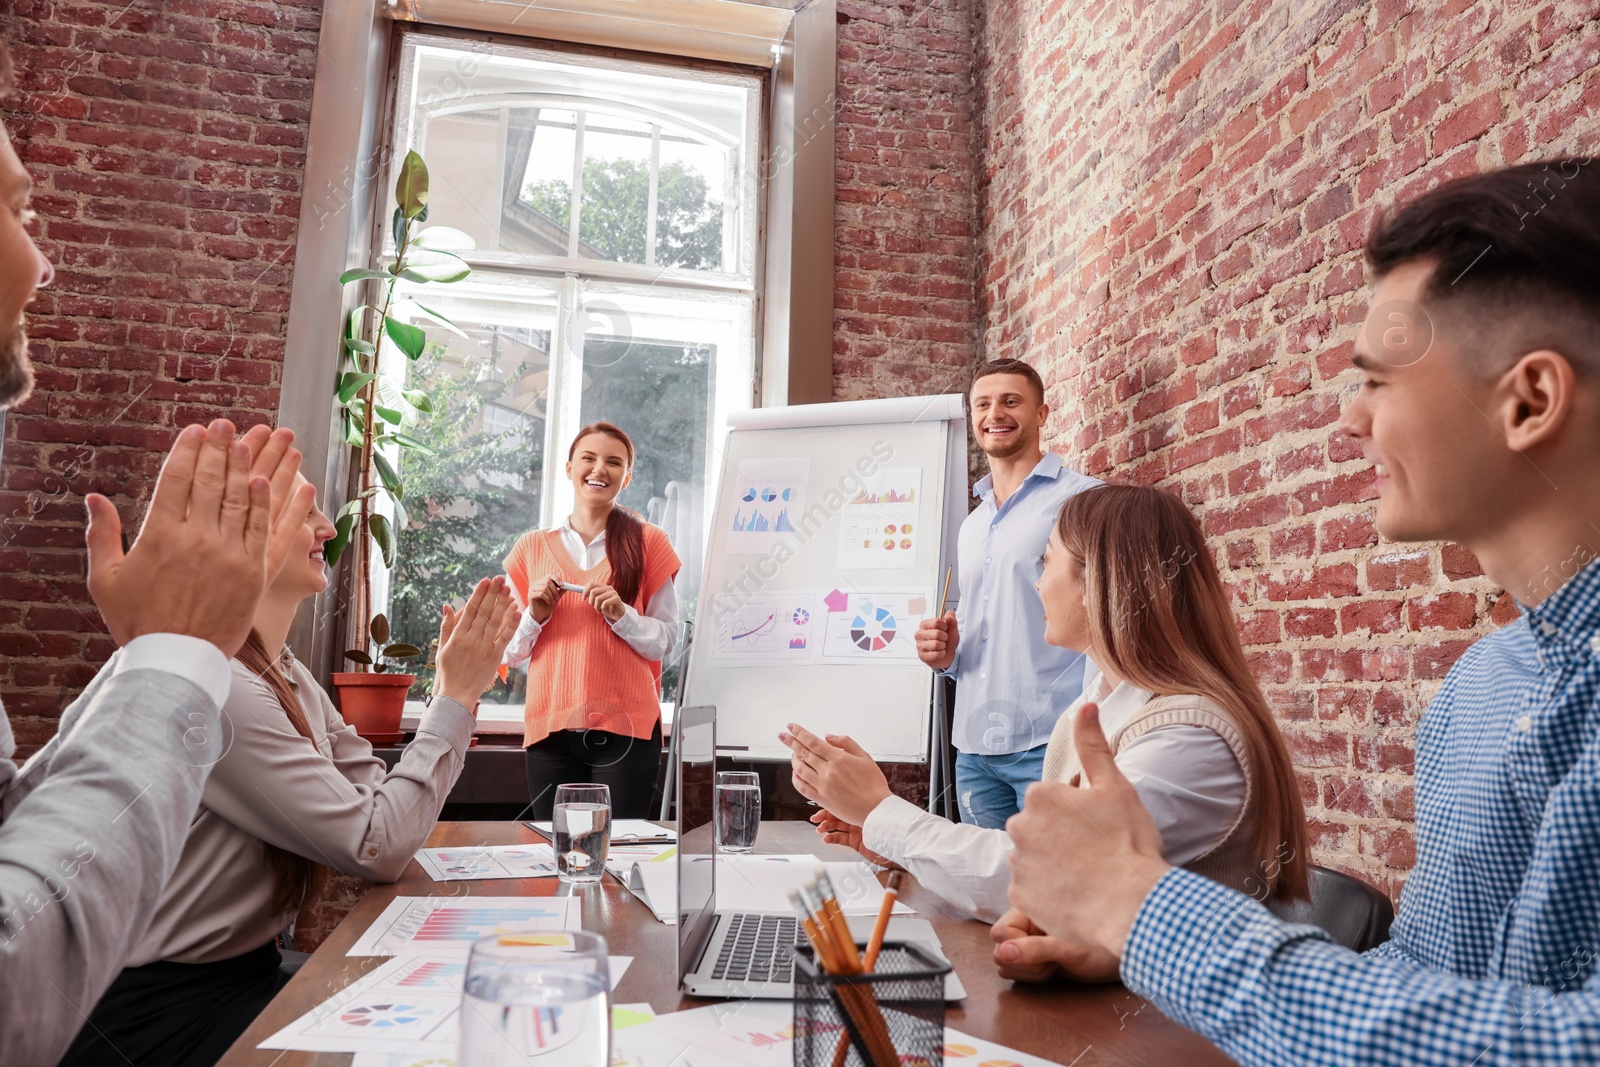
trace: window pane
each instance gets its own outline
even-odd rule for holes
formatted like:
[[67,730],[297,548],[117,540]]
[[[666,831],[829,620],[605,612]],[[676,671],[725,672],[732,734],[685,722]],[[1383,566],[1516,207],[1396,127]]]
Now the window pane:
[[[408,34],[398,144],[418,147],[435,178],[430,217],[469,233],[478,252],[512,254],[533,263],[549,256],[753,276],[755,234],[744,231],[756,199],[754,118],[760,106],[759,80],[749,76],[572,56],[510,46],[459,44]],[[572,239],[573,181],[580,185],[576,243]]]
[[[429,331],[429,348],[408,370],[407,388],[424,390],[433,402],[435,414],[419,422],[414,434],[437,452],[437,456],[406,452],[401,470],[406,492],[407,523],[400,536],[388,603],[395,639],[425,648],[437,634],[441,603],[460,604],[478,580],[503,572],[502,560],[518,536],[539,525],[551,343],[555,325],[555,291],[544,287],[493,292],[469,282],[454,286],[420,287],[406,294],[459,324],[465,339],[418,313],[409,318]],[[521,702],[526,675],[513,673],[509,685],[498,685],[485,700]],[[419,694],[432,679],[419,671]]]

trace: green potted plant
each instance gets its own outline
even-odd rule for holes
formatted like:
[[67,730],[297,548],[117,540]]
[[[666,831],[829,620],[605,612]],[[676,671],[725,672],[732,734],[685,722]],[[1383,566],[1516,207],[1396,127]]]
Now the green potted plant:
[[[375,545],[386,567],[393,568],[399,531],[406,526],[400,456],[407,451],[436,454],[412,433],[419,420],[433,412],[433,402],[425,392],[401,387],[383,373],[381,359],[388,350],[396,350],[415,362],[428,345],[425,330],[396,316],[402,306],[461,334],[450,320],[418,303],[396,299],[399,281],[418,283],[454,283],[470,275],[470,266],[449,251],[428,247],[426,232],[421,230],[428,216],[428,171],[420,154],[408,150],[397,177],[391,227],[395,256],[378,269],[360,268],[344,271],[340,285],[371,284],[381,293],[377,304],[361,302],[347,317],[335,393],[355,471],[355,493],[335,517],[336,534],[324,551],[329,566],[336,566],[349,548],[353,548],[352,605],[356,645],[343,654],[357,669],[332,674],[343,717],[363,736],[377,743],[398,743],[404,703],[415,676],[397,669],[397,661],[422,654],[416,646],[391,642],[388,618],[371,610],[372,549]],[[380,499],[392,506],[393,518],[379,504]]]

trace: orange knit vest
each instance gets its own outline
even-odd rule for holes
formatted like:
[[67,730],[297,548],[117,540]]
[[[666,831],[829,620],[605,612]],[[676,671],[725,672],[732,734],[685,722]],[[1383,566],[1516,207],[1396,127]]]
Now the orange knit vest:
[[[660,663],[645,660],[612,631],[608,621],[578,594],[566,593],[559,597],[534,646],[528,669],[524,746],[531,745],[562,729],[597,729],[641,739],[649,739],[659,719]],[[531,586],[550,575],[581,586],[611,579],[609,559],[589,571],[581,571],[566,550],[557,531],[533,531],[521,536],[505,560],[507,574],[526,604]],[[644,522],[644,572],[633,608],[643,613],[655,591],[677,574],[681,564],[664,531]]]

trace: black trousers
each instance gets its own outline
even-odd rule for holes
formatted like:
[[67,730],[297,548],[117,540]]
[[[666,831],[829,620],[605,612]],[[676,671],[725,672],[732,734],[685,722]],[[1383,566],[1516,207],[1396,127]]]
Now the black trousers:
[[648,741],[596,729],[558,731],[525,749],[525,764],[533,821],[546,821],[552,818],[556,786],[565,784],[592,783],[608,785],[614,818],[647,818],[660,762],[662,733],[659,719]]
[[282,958],[275,943],[229,959],[203,965],[160,961],[123,970],[96,1006],[59,1067],[97,1067],[132,1064],[136,1067],[212,1067],[289,979],[280,969]]

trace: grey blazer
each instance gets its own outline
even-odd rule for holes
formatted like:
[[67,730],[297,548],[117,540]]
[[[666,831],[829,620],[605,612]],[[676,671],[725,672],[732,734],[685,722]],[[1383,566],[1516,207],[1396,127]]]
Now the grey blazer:
[[63,714],[58,734],[19,771],[10,759],[16,748],[8,720],[0,709],[0,1062],[10,1067],[48,1067],[58,1061],[147,928],[182,849],[208,772],[222,752],[219,710],[211,696],[193,682],[167,671],[140,669],[114,674],[116,655]]

